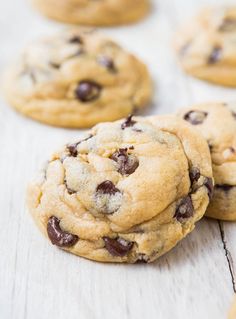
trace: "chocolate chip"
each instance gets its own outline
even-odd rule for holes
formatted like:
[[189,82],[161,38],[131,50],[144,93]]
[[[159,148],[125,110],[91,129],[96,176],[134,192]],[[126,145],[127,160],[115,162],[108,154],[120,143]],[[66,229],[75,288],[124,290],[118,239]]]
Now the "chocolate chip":
[[200,170],[196,167],[192,167],[190,170],[189,174],[191,182],[192,183],[196,182],[200,178],[201,174],[200,176]]
[[77,148],[80,143],[81,145],[81,143],[86,141],[93,137],[93,135],[89,135],[89,136],[76,143],[70,144],[67,145],[67,148],[69,152],[69,155],[73,157],[76,157],[78,154]]
[[193,110],[191,111],[190,111],[184,115],[184,119],[194,125],[202,124],[206,117],[207,117],[208,113],[203,111]]
[[182,221],[184,219],[192,217],[194,213],[194,209],[191,198],[192,197],[188,196],[184,198],[179,202],[179,203],[175,212],[174,216],[178,221]]
[[235,31],[236,29],[236,19],[232,19],[234,18],[227,17],[227,19],[226,17],[220,26],[218,30],[221,32],[228,32]]
[[147,255],[143,254],[139,254],[139,255],[135,263],[145,263],[145,264],[149,262],[149,257]]
[[234,111],[231,112],[233,117],[236,119],[236,112],[232,112]]
[[117,162],[118,166],[118,172],[123,175],[129,175],[135,172],[135,171],[139,165],[139,161],[138,160],[134,155],[130,155],[127,153],[127,149],[120,149],[112,155],[111,158],[113,161]]
[[95,195],[94,197],[94,201],[96,209],[98,213],[107,214],[112,214],[118,211],[120,208],[122,204],[123,199],[123,195],[121,191],[117,188],[115,186],[111,181],[107,180],[97,186]]
[[78,153],[77,149],[78,143],[74,143],[74,144],[67,145],[67,148],[70,154],[70,156],[75,157],[79,154]]
[[96,192],[104,194],[114,195],[119,192],[121,191],[117,188],[115,186],[111,181],[107,180],[103,182],[97,186]]
[[230,191],[233,187],[234,187],[236,186],[225,184],[216,184],[215,187],[217,189],[222,190],[226,192]]
[[214,64],[218,62],[222,57],[222,48],[219,46],[215,46],[212,51],[209,57],[208,58],[208,64]]
[[208,143],[208,146],[211,153],[213,150],[213,146],[211,142],[210,141],[206,142]]
[[52,68],[57,69],[61,68],[60,67],[60,64],[52,62],[49,62],[49,64]]
[[95,82],[91,81],[87,80],[89,81],[81,81],[78,85],[75,90],[75,95],[80,101],[85,102],[89,102],[94,100],[98,98],[100,94],[101,88],[101,86]]
[[69,43],[76,44],[83,44],[82,38],[79,36],[75,36],[77,35],[74,36],[69,39]]
[[74,194],[75,193],[77,192],[67,187],[67,190],[70,195]]
[[107,237],[103,237],[104,243],[105,243],[105,247],[109,252],[112,256],[116,256],[123,257],[132,249],[134,243],[132,242],[127,241],[124,239],[119,237],[115,239]]
[[47,230],[48,236],[51,241],[53,245],[56,245],[60,247],[70,247],[74,245],[79,239],[79,237],[70,233],[63,231],[60,226],[60,221],[57,217],[53,216],[51,216],[48,221],[47,228]]
[[128,127],[133,127],[131,126],[135,125],[136,121],[132,120],[133,115],[129,115],[125,121],[125,123],[124,121],[121,125],[121,129],[123,130]]
[[207,188],[208,192],[209,199],[212,199],[213,194],[213,190],[214,188],[212,178],[210,178],[206,177],[204,183],[205,187]]
[[110,57],[104,56],[100,56],[98,59],[98,63],[108,69],[113,72],[117,70],[116,69],[113,61]]

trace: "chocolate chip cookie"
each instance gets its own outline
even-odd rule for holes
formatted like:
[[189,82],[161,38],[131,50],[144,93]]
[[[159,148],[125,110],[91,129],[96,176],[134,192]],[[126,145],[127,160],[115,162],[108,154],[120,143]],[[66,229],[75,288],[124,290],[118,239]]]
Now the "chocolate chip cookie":
[[226,220],[236,220],[236,137],[236,103],[208,103],[181,110],[179,114],[181,117],[191,124],[204,136],[208,143],[211,154],[213,170],[213,174],[215,182],[214,192],[212,200],[207,210],[206,215],[214,218]]
[[236,36],[236,6],[231,7],[224,7],[208,8],[202,11],[196,18],[192,19],[190,23],[185,25],[183,29],[175,36],[176,41],[176,46],[179,60],[184,70],[191,75],[217,84],[236,87],[236,44],[235,40]]
[[48,17],[53,19],[67,23],[101,26],[116,25],[124,24],[134,22],[144,17],[149,10],[149,0],[110,0],[102,1],[80,0],[31,0],[31,1],[39,11]]
[[28,189],[27,198],[29,210],[41,230],[53,244],[79,256],[103,262],[124,262],[129,263],[153,261],[176,245],[180,240],[193,230],[195,222],[201,218],[205,212],[212,190],[212,172],[209,149],[205,140],[189,125],[182,120],[172,116],[155,117],[155,125],[148,119],[129,116],[126,120],[98,124],[83,138],[77,140],[67,145],[60,151],[54,154],[38,179],[31,183]]
[[4,85],[7,101],[20,112],[38,121],[56,126],[71,127],[89,127],[102,121],[116,120],[125,116],[138,109],[142,108],[149,103],[152,92],[152,87],[149,74],[145,65],[134,56],[124,50],[116,43],[100,35],[96,31],[87,29],[76,29],[64,31],[37,41],[28,47],[17,62],[6,74]]

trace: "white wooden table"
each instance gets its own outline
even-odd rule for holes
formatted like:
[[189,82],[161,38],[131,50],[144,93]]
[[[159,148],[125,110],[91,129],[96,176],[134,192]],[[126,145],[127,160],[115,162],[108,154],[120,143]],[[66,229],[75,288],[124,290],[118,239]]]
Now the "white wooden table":
[[[221,230],[217,221],[205,219],[199,222],[195,230],[173,250],[153,264],[147,265],[104,265],[73,256],[51,246],[41,235],[28,215],[24,203],[26,185],[44,160],[60,145],[79,135],[81,131],[53,128],[39,124],[17,114],[1,100],[0,105],[0,255],[0,319],[7,319],[121,319],[224,319],[233,296],[233,280],[226,254],[227,249],[236,262],[236,223],[222,223]],[[230,101],[236,99],[236,89],[227,89],[214,86],[186,77],[177,66],[170,42],[176,27],[198,8],[206,4],[217,4],[229,2],[225,0],[161,0],[153,2],[153,12],[146,20],[136,25],[104,30],[147,62],[155,82],[156,90],[153,106],[148,113],[164,113],[173,111],[177,108],[194,103],[215,100],[223,100]],[[0,0],[0,72],[25,44],[38,35],[62,26],[46,20],[33,11],[24,0]]]

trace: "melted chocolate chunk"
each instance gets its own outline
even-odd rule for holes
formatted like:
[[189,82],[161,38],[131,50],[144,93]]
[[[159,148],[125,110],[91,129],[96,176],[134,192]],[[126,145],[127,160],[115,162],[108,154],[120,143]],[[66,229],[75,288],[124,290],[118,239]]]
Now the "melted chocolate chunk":
[[136,121],[132,120],[133,115],[129,115],[125,121],[125,123],[124,121],[121,125],[121,129],[123,130],[128,127],[131,127],[135,125]]
[[111,158],[113,161],[117,162],[118,166],[118,172],[123,175],[129,175],[135,172],[135,171],[139,165],[139,162],[137,158],[133,155],[128,155],[127,150],[128,149],[120,149],[112,155]]
[[67,190],[70,195],[74,194],[75,193],[77,192],[67,187]]
[[222,190],[226,192],[230,191],[233,187],[234,187],[236,186],[225,184],[216,184],[215,187],[217,189]]
[[209,63],[207,64],[214,64],[218,62],[222,57],[222,48],[219,46],[215,46],[217,47],[214,47],[209,57],[207,62]]
[[213,190],[214,188],[212,178],[210,178],[206,177],[204,183],[205,187],[207,188],[208,192],[209,199],[212,199],[213,194]]
[[69,39],[69,43],[76,44],[83,44],[82,38],[79,36],[75,36],[77,35],[74,36]]
[[184,115],[184,119],[194,125],[197,125],[202,124],[206,117],[207,117],[208,113],[203,111],[193,110],[191,111],[190,111]]
[[60,247],[70,247],[74,245],[79,239],[79,237],[70,233],[63,231],[60,226],[60,221],[57,217],[53,216],[51,216],[48,221],[47,228],[47,230],[48,236],[51,241],[53,245],[56,245]]
[[78,155],[77,146],[83,142],[84,142],[88,140],[93,137],[93,135],[89,135],[89,136],[80,141],[76,143],[70,144],[67,145],[67,150],[68,148],[69,154],[70,156],[75,157]]
[[186,219],[192,217],[194,214],[194,209],[191,198],[192,197],[188,196],[182,199],[181,200],[176,209],[174,216],[178,221],[183,221],[181,220]]
[[115,186],[111,181],[107,180],[97,186],[96,191],[94,195],[95,205],[98,213],[107,214],[112,214],[118,211],[120,208],[122,204],[122,192],[117,188]]
[[81,81],[78,85],[75,90],[75,94],[76,98],[83,102],[89,102],[94,100],[98,98],[100,94],[101,90],[101,86],[95,82],[89,80],[87,81]]
[[117,188],[115,186],[111,181],[107,180],[103,182],[97,186],[96,192],[104,194],[114,195],[118,192],[119,192],[121,191]]
[[112,256],[117,256],[122,257],[128,254],[128,253],[132,248],[134,243],[133,242],[129,242],[124,239],[119,237],[115,239],[107,237],[103,237],[104,243],[105,243],[105,247],[109,252]]
[[78,153],[77,149],[78,143],[74,143],[74,144],[67,145],[67,148],[70,154],[70,156],[75,157],[79,154]]
[[189,174],[191,182],[192,183],[196,182],[200,178],[201,174],[200,176],[200,170],[196,167],[192,167],[190,170]]
[[113,72],[117,70],[116,69],[113,61],[110,57],[104,56],[100,56],[98,59],[98,63],[108,69]]
[[220,26],[218,30],[221,32],[227,32],[236,31],[236,19],[235,19],[228,17],[227,18],[226,17]]

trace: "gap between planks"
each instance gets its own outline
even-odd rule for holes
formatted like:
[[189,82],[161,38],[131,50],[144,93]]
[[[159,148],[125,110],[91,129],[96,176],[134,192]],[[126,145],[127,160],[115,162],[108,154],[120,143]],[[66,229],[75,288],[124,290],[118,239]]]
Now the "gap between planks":
[[219,228],[221,239],[227,262],[230,274],[232,285],[232,286],[234,293],[236,293],[236,289],[235,276],[234,264],[233,260],[232,255],[228,247],[227,242],[225,236],[224,225],[222,221],[218,220],[217,220]]

